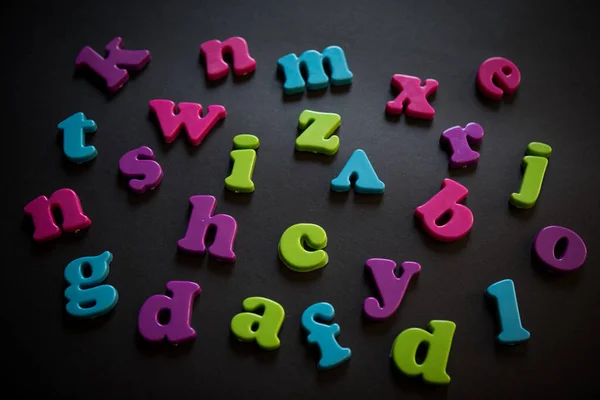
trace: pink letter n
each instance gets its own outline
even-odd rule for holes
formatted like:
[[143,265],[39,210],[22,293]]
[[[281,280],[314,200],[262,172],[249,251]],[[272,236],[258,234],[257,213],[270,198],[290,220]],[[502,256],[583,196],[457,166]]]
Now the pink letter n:
[[229,67],[223,58],[223,53],[228,53],[232,54],[234,74],[240,76],[253,72],[256,68],[256,61],[250,56],[247,43],[242,37],[231,37],[223,42],[216,40],[207,41],[200,46],[200,50],[206,61],[206,72],[209,80],[216,80],[221,79],[227,76],[229,72]]
[[229,262],[235,262],[236,258],[233,248],[237,227],[236,221],[233,217],[224,214],[212,215],[216,206],[216,199],[212,196],[206,196],[198,195],[190,197],[190,202],[192,206],[192,210],[187,230],[184,238],[178,240],[178,246],[183,250],[194,253],[204,254],[206,251],[205,239],[210,226],[216,228],[214,240],[208,249],[209,253],[216,258],[222,260]]
[[24,207],[24,211],[32,217],[35,230],[34,229],[33,240],[40,242],[50,240],[57,238],[61,235],[61,230],[55,221],[52,210],[59,207],[63,217],[62,230],[69,232],[75,232],[81,229],[87,228],[91,225],[91,221],[83,212],[79,198],[73,190],[64,188],[56,191],[48,198],[45,196],[39,196]]

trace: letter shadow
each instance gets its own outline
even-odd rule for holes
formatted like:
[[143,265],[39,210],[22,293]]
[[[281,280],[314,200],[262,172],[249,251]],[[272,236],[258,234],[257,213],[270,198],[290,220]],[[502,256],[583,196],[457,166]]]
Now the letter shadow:
[[307,338],[308,334],[301,324],[298,333],[299,331],[300,342],[306,349],[305,355],[308,363],[314,367],[317,371],[316,380],[319,385],[323,385],[332,384],[345,375],[349,369],[349,365],[352,361],[352,359],[347,360],[341,364],[331,369],[323,370],[318,369],[317,365],[321,357],[320,349],[318,345],[308,343]]
[[332,95],[338,95],[345,94],[350,92],[352,87],[352,84],[347,84],[349,85],[344,85],[340,86],[336,85],[331,85],[330,88]]
[[[55,250],[58,242],[63,243],[68,246],[73,245],[86,237],[88,230],[92,228],[91,226],[76,232],[63,232],[58,238],[42,242],[36,242],[33,238],[35,227],[32,219],[28,214],[24,214],[21,223],[21,230],[27,235],[31,245],[31,254],[35,256],[46,255]],[[62,228],[63,220],[62,214],[59,209],[53,209],[52,212],[56,224]]]
[[[207,266],[210,271],[219,275],[231,275],[234,269],[235,263],[231,263],[219,260],[209,254],[196,254],[185,251],[177,247],[175,258],[175,261],[186,268],[199,269],[204,262],[204,259],[208,258]],[[214,237],[214,229],[209,229],[206,239],[206,246],[207,248],[212,244],[212,240]]]
[[238,205],[246,205],[251,203],[253,193],[238,193],[231,191],[224,187],[221,198],[226,202]]
[[164,339],[160,342],[149,342],[143,338],[136,327],[136,331],[134,337],[135,345],[139,352],[147,356],[155,356],[166,353],[170,357],[180,356],[190,352],[194,345],[197,338],[178,344],[173,344]]
[[86,162],[79,164],[75,163],[71,161],[63,154],[61,162],[63,170],[64,170],[67,176],[72,177],[78,177],[82,175],[92,168],[96,158]]
[[439,253],[455,253],[466,248],[470,239],[471,231],[466,235],[460,239],[453,242],[445,242],[437,240],[433,238],[423,229],[422,224],[420,219],[415,215],[413,219],[414,226],[417,230],[427,248],[435,251]]
[[331,93],[336,96],[350,92],[351,85],[339,86],[328,85],[330,86],[322,89],[312,90],[307,89],[303,92],[298,93],[294,94],[287,94],[283,93],[282,99],[284,103],[296,102],[302,99],[305,92],[308,99],[314,98],[318,98],[322,97],[326,93],[328,88],[330,88]]
[[[513,104],[516,100],[518,96],[518,89],[514,94],[510,95],[505,95],[499,100],[494,100],[487,97],[480,92],[477,86],[476,78],[473,80],[474,84],[475,96],[483,106],[490,110],[494,111],[498,111],[502,104]],[[493,80],[494,84],[498,85],[497,81]]]
[[291,269],[280,259],[278,251],[276,255],[277,258],[278,270],[286,279],[295,283],[301,283],[299,284],[314,282],[322,276],[324,268],[320,268],[312,271],[306,272],[298,272]]
[[333,190],[329,189],[329,201],[334,204],[342,204],[346,202],[352,191],[353,194],[353,203],[368,206],[378,206],[382,203],[384,198],[383,194],[371,194],[357,193],[354,189],[354,183],[355,179],[351,179],[351,189],[347,191],[343,192],[337,192]]
[[118,96],[126,87],[129,83],[129,81],[134,81],[148,66],[149,63],[140,70],[127,70],[130,79],[120,88],[115,92],[109,91],[104,78],[99,75],[90,68],[85,67],[83,68],[76,68],[73,74],[73,80],[85,80],[92,84],[92,85],[104,95],[106,100],[109,101]]
[[[527,352],[527,341],[512,345],[504,344],[500,343],[498,340],[494,340],[495,344],[495,353],[497,357],[505,355],[510,356],[524,356]],[[501,327],[498,310],[497,300],[490,296],[484,294],[485,306],[490,316],[492,317],[494,326],[494,338],[501,332]]]
[[[383,320],[376,320],[369,317],[365,314],[364,307],[361,306],[361,326],[364,332],[369,335],[385,335],[392,329],[400,317],[405,299],[416,288],[420,274],[415,274],[411,279],[398,309],[389,317]],[[368,269],[364,267],[364,273],[363,277],[370,290],[368,297],[375,297],[381,305],[382,302],[382,298],[374,279]],[[402,273],[401,262],[397,264],[394,272],[397,278]]]
[[475,174],[476,170],[476,165],[471,165],[466,167],[460,168],[454,168],[448,167],[448,172],[449,176],[454,177],[460,177]]
[[123,190],[127,192],[129,205],[137,206],[135,205],[146,203],[151,199],[159,194],[155,194],[160,191],[160,185],[153,189],[139,194],[134,192],[129,186],[129,182],[131,179],[135,179],[135,177],[127,177],[122,174],[119,171],[116,176],[118,186]]
[[297,102],[301,100],[303,96],[304,93],[302,91],[301,93],[293,94],[287,94],[283,93],[282,95],[282,99],[283,103],[288,103]]
[[[430,120],[405,116],[406,121],[407,125],[412,126],[419,128],[430,128],[434,120]],[[398,115],[390,114],[386,111],[384,111],[386,121],[390,123],[395,123],[399,122],[401,118],[404,113]]]
[[[562,287],[576,288],[583,276],[583,266],[573,271],[566,271],[564,272],[556,271],[547,266],[537,255],[532,245],[531,254],[532,259],[531,266],[538,278],[546,282],[554,283],[555,282]],[[560,247],[560,240],[557,247]]]
[[400,371],[394,363],[393,359],[390,356],[389,367],[390,377],[395,384],[402,390],[402,392],[426,394],[427,398],[446,399],[448,394],[448,385],[439,385],[429,384],[424,381],[421,376],[411,377],[404,374]]
[[[325,165],[330,165],[335,161],[337,153],[331,156],[323,154],[303,151],[298,151],[294,149],[293,156],[296,161],[304,162],[309,161],[313,162],[317,161]],[[300,133],[300,130],[297,131]]]
[[323,96],[327,91],[328,87],[325,88],[313,90],[309,90],[308,87],[305,91],[307,96],[307,98],[311,99],[312,98],[318,98]]
[[[168,144],[165,139],[157,117],[149,108],[148,115],[148,120],[150,121],[152,128],[155,132],[159,139],[160,146],[163,153],[167,153],[173,146],[174,142]],[[186,129],[183,126],[182,129]],[[184,134],[185,136],[185,132],[181,132]]]
[[[271,350],[265,350],[259,347],[255,341],[249,342],[240,341],[230,330],[229,335],[230,346],[233,350],[237,358],[242,358],[253,357],[260,364],[272,364],[278,360],[279,349]],[[283,327],[279,334],[280,337]]]
[[[77,334],[85,334],[94,330],[98,329],[108,323],[113,317],[118,306],[118,304],[109,312],[95,318],[79,318],[68,314],[65,308],[67,302],[66,298],[63,297],[61,304],[62,310],[62,325],[64,329]],[[65,281],[63,292],[69,286]]]
[[525,221],[529,220],[534,216],[536,207],[534,204],[534,207],[527,209],[520,208],[513,206],[508,200],[508,204],[509,212],[511,216],[519,219]]

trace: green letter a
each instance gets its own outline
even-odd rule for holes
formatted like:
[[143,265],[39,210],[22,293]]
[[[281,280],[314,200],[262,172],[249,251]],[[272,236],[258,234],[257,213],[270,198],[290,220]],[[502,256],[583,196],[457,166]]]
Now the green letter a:
[[[243,308],[246,312],[240,313],[234,316],[231,322],[231,329],[234,335],[241,341],[251,341],[255,340],[260,347],[266,350],[274,350],[280,347],[280,342],[278,334],[284,320],[285,312],[282,306],[278,303],[269,299],[258,297],[249,297],[243,301]],[[254,313],[260,308],[265,308],[262,315]]]

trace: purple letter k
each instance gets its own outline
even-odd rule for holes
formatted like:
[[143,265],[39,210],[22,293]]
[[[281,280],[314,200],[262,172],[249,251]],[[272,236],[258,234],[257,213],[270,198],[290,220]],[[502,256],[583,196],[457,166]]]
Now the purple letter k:
[[113,93],[117,91],[128,81],[129,77],[127,70],[141,70],[150,62],[151,56],[148,50],[122,50],[123,39],[117,36],[104,47],[108,57],[104,58],[88,46],[84,47],[77,56],[76,63],[76,67],[79,68],[86,66],[90,68],[105,79],[109,91]]

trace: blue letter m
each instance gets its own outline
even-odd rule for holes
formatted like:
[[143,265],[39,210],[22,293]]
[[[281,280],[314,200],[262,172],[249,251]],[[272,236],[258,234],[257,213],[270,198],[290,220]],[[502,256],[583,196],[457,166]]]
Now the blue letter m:
[[[310,91],[326,88],[329,83],[329,79],[325,72],[324,63],[327,61],[331,71],[331,84],[336,86],[349,85],[352,81],[353,75],[349,69],[346,60],[343,50],[337,46],[329,46],[324,50],[322,54],[314,50],[305,51],[299,58],[293,52],[283,57],[278,60],[278,66],[283,72],[285,76],[284,91],[285,94],[294,94],[303,92],[306,85]],[[305,83],[301,73],[301,65],[305,67],[309,81]]]

